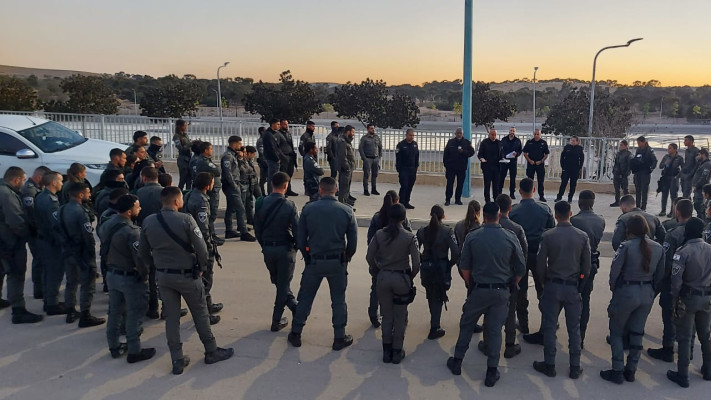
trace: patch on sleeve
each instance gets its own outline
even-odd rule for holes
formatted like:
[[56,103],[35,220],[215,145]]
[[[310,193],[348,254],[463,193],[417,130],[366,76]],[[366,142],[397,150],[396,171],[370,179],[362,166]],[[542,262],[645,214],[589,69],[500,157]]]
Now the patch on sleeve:
[[703,176],[704,176],[708,175],[710,171],[709,169],[705,169],[703,172]]
[[229,160],[226,160],[223,162],[223,166],[226,168],[230,168],[231,164]]
[[138,251],[139,247],[139,241],[134,241],[132,245],[135,250]]
[[663,248],[665,253],[669,250],[670,246],[670,243],[666,242],[663,243]]
[[676,254],[673,256],[673,260],[675,261],[679,261],[681,257],[680,254]]
[[83,225],[85,230],[89,233],[93,233],[93,227],[91,223],[89,222],[87,222]]
[[216,166],[211,162],[208,164],[210,168],[216,168]]
[[34,198],[32,197],[27,197],[23,198],[24,205],[27,207],[33,207],[34,203]]
[[675,263],[676,264],[673,264],[671,273],[673,274],[671,275],[676,275],[680,272],[681,268],[681,265]]
[[58,221],[58,211],[54,211],[52,214],[53,218]]
[[198,212],[198,218],[203,224],[207,219],[207,212]]
[[452,241],[456,244],[458,244],[456,236],[453,232],[450,237],[451,237]]
[[193,229],[194,234],[199,238],[202,239],[203,237],[201,232],[199,228],[200,227],[197,227]]

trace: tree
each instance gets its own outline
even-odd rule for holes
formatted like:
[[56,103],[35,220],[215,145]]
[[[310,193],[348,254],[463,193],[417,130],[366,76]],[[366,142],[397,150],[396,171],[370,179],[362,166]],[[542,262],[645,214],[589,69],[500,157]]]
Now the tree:
[[[573,89],[563,100],[551,108],[547,118],[542,127],[542,133],[570,136],[574,135],[585,136],[588,128],[589,110],[590,105],[589,92],[584,89]],[[633,115],[628,100],[623,97],[614,97],[610,95],[609,91],[599,87],[596,93],[592,137],[622,137],[631,126]]]
[[14,77],[4,76],[0,76],[0,110],[13,111],[34,111],[37,107],[37,96],[36,92],[27,82]]
[[194,115],[197,108],[198,101],[201,95],[201,90],[199,85],[194,78],[189,77],[179,78],[173,74],[165,77],[158,79],[158,86],[147,90],[140,102],[142,110],[141,115],[166,118],[178,118],[188,115]]
[[485,126],[488,130],[492,128],[495,120],[506,121],[515,113],[516,107],[503,98],[500,92],[492,91],[488,83],[481,82],[477,82],[473,84],[472,93],[472,122],[477,126]]
[[262,120],[267,121],[272,118],[286,119],[292,122],[303,124],[315,114],[322,112],[322,105],[312,87],[306,82],[299,80],[294,80],[289,70],[280,73],[280,84],[271,84],[260,81],[252,86],[252,92],[245,95],[244,100],[245,110],[253,114],[260,114]]
[[364,125],[373,124],[382,128],[390,127],[399,129],[405,126],[416,127],[419,123],[419,109],[413,100],[405,94],[399,93],[391,94],[386,88],[386,84],[383,80],[374,81],[369,78],[359,84],[349,82],[337,88],[331,96],[330,101],[339,117],[356,119]]
[[114,93],[107,84],[104,78],[97,76],[91,76],[73,75],[62,80],[60,86],[68,97],[67,101],[59,104],[60,108],[63,108],[65,112],[85,114],[117,114],[119,103]]

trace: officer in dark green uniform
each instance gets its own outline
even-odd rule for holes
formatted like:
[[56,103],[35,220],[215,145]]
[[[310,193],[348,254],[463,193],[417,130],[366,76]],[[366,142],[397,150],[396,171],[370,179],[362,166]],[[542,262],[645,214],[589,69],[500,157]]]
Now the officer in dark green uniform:
[[214,223],[217,217],[217,212],[219,205],[219,194],[222,187],[221,172],[219,167],[212,162],[213,148],[211,142],[202,142],[200,146],[200,154],[196,158],[192,172],[194,176],[202,172],[207,172],[212,173],[214,180],[214,185],[208,193],[210,214],[209,223],[209,231],[215,244],[219,246],[224,243],[224,239],[217,237],[215,230]]
[[40,322],[44,317],[28,312],[25,307],[24,292],[24,284],[26,272],[27,252],[25,244],[30,235],[29,226],[22,205],[19,191],[26,178],[26,174],[21,168],[12,166],[7,169],[0,183],[0,256],[2,264],[2,271],[7,278],[7,292],[8,300],[12,308],[12,320],[13,324]]
[[304,182],[305,194],[309,197],[310,201],[318,201],[318,184],[320,177],[324,175],[324,171],[318,164],[317,158],[318,156],[318,149],[315,142],[306,142],[304,146],[305,155],[304,153],[302,164],[304,176]]
[[[227,200],[227,207],[225,213],[225,239],[240,237],[244,241],[254,241],[246,226],[246,212],[241,191],[241,171],[239,165],[237,152],[241,151],[242,143],[242,139],[238,136],[231,136],[228,140],[229,144],[221,159],[221,163],[222,175],[221,176],[223,191]],[[236,216],[238,232],[233,230],[233,217]],[[217,175],[217,179],[221,175]]]
[[206,269],[208,258],[208,251],[201,231],[194,219],[189,214],[177,212],[184,204],[181,190],[176,187],[166,187],[161,194],[163,208],[160,212],[145,219],[142,228],[139,246],[139,253],[144,263],[157,270],[157,279],[166,315],[166,336],[171,355],[173,374],[180,375],[191,360],[183,354],[180,336],[180,311],[181,297],[185,299],[193,317],[194,324],[205,349],[205,364],[211,364],[231,358],[234,353],[232,348],[225,349],[217,347],[215,339],[211,331],[203,281],[200,277]]
[[[141,208],[138,197],[128,194],[123,196],[117,201],[116,208],[118,214],[113,217],[99,229],[103,247],[108,271],[107,276],[109,283],[109,313],[106,333],[109,349],[113,358],[119,358],[127,348],[128,353],[127,360],[130,364],[152,358],[156,353],[155,348],[141,348],[140,338],[142,330],[142,320],[147,308],[147,286],[148,270],[147,266],[140,258],[138,252],[140,229],[133,221],[138,217]],[[124,309],[127,345],[125,349],[119,341],[121,316]]]
[[66,274],[65,303],[67,310],[66,323],[73,323],[78,315],[75,307],[77,299],[77,288],[81,285],[79,303],[80,309],[79,328],[96,326],[105,323],[105,319],[92,316],[90,312],[91,305],[95,291],[96,275],[97,270],[95,248],[94,230],[90,221],[89,212],[82,206],[82,202],[90,199],[91,195],[88,185],[83,184],[76,184],[69,193],[70,199],[68,203],[62,206],[58,212],[58,227],[63,240],[64,263]]
[[[600,377],[614,383],[621,384],[626,380],[630,382],[635,381],[635,375],[642,348],[642,343],[646,321],[653,304],[655,293],[659,288],[664,275],[664,260],[662,247],[647,237],[648,226],[642,216],[636,215],[628,220],[626,236],[628,240],[621,244],[611,264],[609,284],[613,294],[608,309],[610,335],[609,340],[612,352],[612,369],[600,371]],[[629,335],[629,353],[626,366],[624,362],[624,342]]]
[[599,268],[599,255],[598,246],[602,238],[605,227],[605,221],[603,217],[594,213],[593,208],[595,200],[595,193],[589,190],[582,190],[579,195],[578,206],[581,211],[569,220],[573,226],[585,232],[588,236],[590,242],[591,256],[591,267],[590,274],[581,287],[582,307],[580,322],[581,348],[583,347],[586,331],[590,316],[590,298],[593,290],[594,280]]
[[519,283],[523,274],[526,272],[524,256],[516,235],[499,224],[499,206],[495,203],[487,203],[483,208],[484,225],[480,228],[472,231],[467,235],[462,251],[460,269],[465,283],[471,290],[464,305],[460,325],[460,332],[455,348],[454,356],[447,359],[447,366],[454,375],[460,375],[462,360],[469,347],[476,323],[483,314],[485,318],[485,333],[488,357],[485,385],[492,388],[499,379],[498,367],[502,337],[501,330],[507,318],[510,287]]
[[[136,194],[141,204],[141,209],[136,222],[141,227],[143,220],[149,216],[160,212],[162,206],[160,198],[160,194],[163,188],[158,182],[159,170],[153,167],[149,167],[141,170],[141,178],[144,186],[139,189]],[[149,296],[147,316],[152,319],[159,319],[158,304],[158,295],[155,270],[149,270],[148,281]]]
[[[279,134],[281,134],[283,139],[280,143],[280,149],[283,157],[280,161],[280,171],[286,173],[291,177],[293,176],[297,163],[297,157],[293,142],[293,138],[289,130],[289,121],[285,119],[280,120]],[[289,185],[286,195],[289,196],[298,196]]]
[[678,226],[667,232],[664,238],[663,246],[665,254],[665,267],[661,286],[656,289],[659,291],[659,304],[662,310],[663,332],[661,348],[651,348],[646,351],[650,357],[668,362],[674,362],[674,345],[676,341],[676,331],[673,316],[672,273],[673,257],[679,247],[684,243],[685,237],[685,224],[692,218],[694,209],[693,204],[690,200],[685,198],[678,200],[675,210],[675,217],[678,222]]
[[624,239],[626,232],[626,221],[634,215],[642,215],[647,222],[649,229],[648,236],[660,244],[664,243],[666,232],[663,226],[657,217],[650,214],[638,208],[634,196],[630,195],[625,195],[620,200],[620,208],[623,213],[617,220],[612,240],[613,249],[616,251]]
[[186,121],[180,119],[176,121],[175,128],[175,133],[172,139],[174,145],[178,152],[177,159],[177,164],[179,171],[179,182],[178,186],[181,190],[184,188],[190,191],[192,183],[190,177],[189,163],[191,158],[191,150],[190,148],[191,142],[187,133],[187,129],[188,125]]
[[583,373],[580,364],[581,343],[580,332],[580,318],[582,303],[579,288],[582,282],[589,276],[591,267],[591,257],[590,242],[586,233],[572,226],[570,222],[571,208],[569,202],[561,201],[555,204],[555,217],[558,223],[557,227],[543,233],[537,258],[537,276],[540,281],[536,283],[543,288],[541,300],[542,326],[544,341],[544,362],[534,361],[534,369],[550,377],[555,376],[556,332],[560,311],[564,308],[569,339],[570,370],[569,375],[571,379],[576,379]]
[[191,191],[184,196],[184,206],[183,211],[191,215],[194,219],[199,227],[205,242],[208,252],[208,258],[205,270],[202,277],[208,310],[210,314],[210,325],[216,324],[220,321],[220,317],[214,314],[222,310],[224,304],[220,303],[213,303],[210,292],[213,284],[214,270],[214,265],[215,261],[221,261],[217,252],[215,244],[209,230],[209,222],[211,214],[209,194],[212,189],[214,179],[211,173],[207,172],[200,172],[195,177]]
[[52,171],[43,175],[42,180],[43,191],[37,195],[35,202],[35,217],[38,229],[38,236],[37,240],[38,254],[43,270],[43,291],[44,311],[49,315],[62,315],[66,314],[65,302],[58,302],[60,288],[64,275],[64,265],[61,257],[62,239],[56,227],[58,219],[58,212],[60,208],[58,194],[62,191],[62,174]]
[[691,182],[694,196],[693,197],[694,206],[697,213],[697,217],[704,218],[704,211],[703,203],[704,199],[703,194],[703,186],[709,183],[709,179],[711,178],[711,161],[709,158],[709,153],[708,149],[700,149],[696,157],[697,161],[697,165]]
[[347,308],[345,297],[347,282],[347,264],[355,253],[357,245],[357,224],[351,208],[336,201],[335,194],[338,189],[334,179],[326,177],[319,182],[319,194],[321,199],[305,206],[298,223],[297,246],[307,262],[302,276],[300,289],[297,298],[298,303],[288,341],[295,347],[301,347],[301,333],[308,317],[316,294],[322,280],[327,279],[329,284],[333,314],[332,321],[334,332],[333,350],[340,350],[352,344],[353,336],[344,334],[347,321]]
[[420,267],[419,247],[416,236],[404,228],[403,224],[406,219],[406,211],[404,205],[396,204],[389,208],[389,221],[387,226],[377,232],[369,244],[366,259],[370,269],[376,270],[378,299],[381,306],[382,318],[382,332],[383,362],[388,363],[399,364],[405,356],[403,346],[408,316],[407,305],[414,300],[414,292],[413,279],[418,274]]
[[27,179],[21,190],[21,196],[30,231],[30,236],[28,242],[29,247],[33,257],[31,270],[31,274],[33,285],[33,294],[35,299],[43,299],[42,269],[37,242],[37,227],[35,215],[35,199],[42,189],[41,180],[43,175],[51,170],[47,167],[41,166],[36,168],[32,176]]
[[[528,307],[529,303],[527,296],[528,290],[528,270],[532,275],[536,283],[536,258],[542,233],[547,229],[553,228],[555,223],[550,209],[547,205],[535,201],[533,197],[536,191],[532,178],[524,178],[519,183],[519,192],[522,198],[519,204],[513,207],[509,215],[510,219],[523,227],[528,244],[527,271],[522,278],[522,282],[519,286],[519,290],[516,304],[519,329],[524,335],[524,340],[530,343],[543,344],[543,339],[541,331],[528,335],[529,329]],[[540,287],[536,285],[536,291],[540,299]]]
[[673,257],[672,276],[672,294],[675,306],[675,319],[679,344],[678,365],[678,371],[667,371],[668,378],[683,387],[689,387],[688,372],[690,356],[689,350],[694,329],[696,329],[702,348],[703,365],[701,371],[704,380],[711,381],[711,342],[710,338],[711,320],[711,261],[711,246],[702,240],[703,222],[697,218],[693,218],[687,222],[684,234],[685,243],[677,251]]
[[277,172],[271,179],[272,193],[263,199],[255,215],[255,233],[262,250],[264,261],[270,276],[270,281],[276,286],[276,297],[272,317],[271,331],[276,332],[282,329],[288,325],[288,318],[282,317],[285,306],[294,314],[297,303],[291,291],[290,286],[295,266],[296,246],[296,235],[298,224],[298,214],[293,201],[285,199],[289,178],[285,172]]

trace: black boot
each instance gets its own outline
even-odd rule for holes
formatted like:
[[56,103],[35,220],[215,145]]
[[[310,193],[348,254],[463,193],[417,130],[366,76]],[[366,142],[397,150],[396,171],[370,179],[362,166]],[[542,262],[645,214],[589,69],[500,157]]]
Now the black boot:
[[114,348],[110,348],[110,353],[112,358],[117,359],[119,358],[127,352],[127,343],[119,343],[119,346]]
[[541,331],[530,334],[525,334],[524,333],[523,338],[527,343],[532,344],[543,345],[543,335]]
[[534,361],[533,366],[536,371],[540,372],[549,377],[554,377],[556,376],[556,372],[555,365],[544,364],[546,363],[544,362]]
[[350,335],[346,335],[342,338],[338,338],[334,339],[332,347],[333,350],[338,351],[339,351],[346,347],[350,346],[353,342],[353,337]]
[[404,359],[405,355],[405,354],[404,350],[400,349],[393,349],[392,352],[393,354],[392,359],[392,363],[394,364],[398,364]]
[[78,328],[82,328],[91,327],[101,325],[107,321],[103,318],[99,318],[91,315],[89,310],[85,311],[82,311],[79,320]]
[[368,187],[364,187],[364,196],[370,196],[370,194],[367,188]]
[[63,315],[67,314],[67,311],[66,306],[62,303],[58,303],[60,304],[47,306],[45,308],[45,313],[50,316],[57,315]]
[[661,347],[663,348],[653,349],[651,348],[647,350],[648,355],[653,358],[667,362],[674,362],[674,351],[673,347]]
[[441,329],[441,327],[436,327],[438,328],[431,328],[431,329],[428,335],[428,339],[430,340],[434,340],[443,337],[445,334],[445,330]]
[[570,369],[569,373],[569,377],[572,379],[578,379],[582,373],[583,369],[579,366],[571,366]]
[[485,381],[485,386],[489,387],[493,387],[500,378],[499,370],[495,367],[489,367],[487,369]]
[[79,317],[79,313],[73,306],[72,308],[68,308],[66,314],[66,320],[65,318],[66,323],[72,323],[76,321]]
[[190,358],[188,356],[184,356],[183,358],[178,360],[174,360],[172,363],[172,373],[175,375],[179,375],[183,373],[184,369],[184,368],[188,366],[190,362]]
[[667,378],[673,382],[677,383],[680,387],[687,388],[689,387],[689,381],[688,376],[682,375],[680,374],[676,371],[668,370],[667,373]]
[[209,315],[209,321],[210,325],[215,325],[220,322],[221,318],[220,316],[216,315]]
[[156,354],[155,348],[142,348],[138,353],[134,354],[127,354],[127,363],[134,363],[150,359]]
[[204,358],[206,364],[212,364],[229,359],[234,355],[234,348],[220,348],[218,347],[215,351],[205,354],[205,360]]
[[623,384],[624,380],[625,380],[622,371],[618,371],[611,369],[607,370],[604,370],[600,371],[600,377],[605,380],[619,385]]
[[301,338],[301,334],[293,333],[295,332],[290,332],[287,338],[288,342],[293,346],[299,348],[297,347],[301,347],[302,343]]
[[453,357],[449,357],[446,364],[448,369],[452,372],[453,375],[461,375],[461,369],[462,359],[457,358]]
[[13,307],[12,312],[12,324],[22,324],[35,323],[39,322],[43,320],[43,316],[31,313],[24,308],[26,307]]
[[382,348],[383,346],[383,363],[391,363],[393,359],[393,353],[392,344],[387,344],[383,343]]
[[288,326],[288,319],[285,317],[283,317],[279,320],[273,321],[271,325],[270,330],[273,332],[277,332]]
[[373,186],[371,192],[372,194],[378,196],[376,195],[380,195],[381,194],[377,191],[375,186]]

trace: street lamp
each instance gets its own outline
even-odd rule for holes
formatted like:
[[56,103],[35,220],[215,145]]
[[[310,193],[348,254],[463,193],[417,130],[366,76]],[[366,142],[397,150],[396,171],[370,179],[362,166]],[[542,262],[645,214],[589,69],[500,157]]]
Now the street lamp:
[[223,119],[222,108],[221,94],[220,83],[220,78],[219,74],[221,68],[225,67],[230,63],[226,61],[223,65],[218,67],[217,72],[217,91],[218,97],[217,101],[219,117],[221,117],[220,118],[221,123]]
[[532,132],[535,131],[536,127],[536,73],[538,69],[537,65],[535,68],[534,66],[533,85],[533,128]]
[[628,47],[634,42],[639,41],[644,39],[642,38],[637,38],[629,40],[626,44],[620,45],[608,46],[601,49],[597,52],[594,58],[592,80],[591,79],[590,100],[589,123],[587,136],[590,137],[592,136],[593,119],[594,111],[594,100],[595,78],[595,74],[597,57],[604,51],[610,49],[615,48]]

